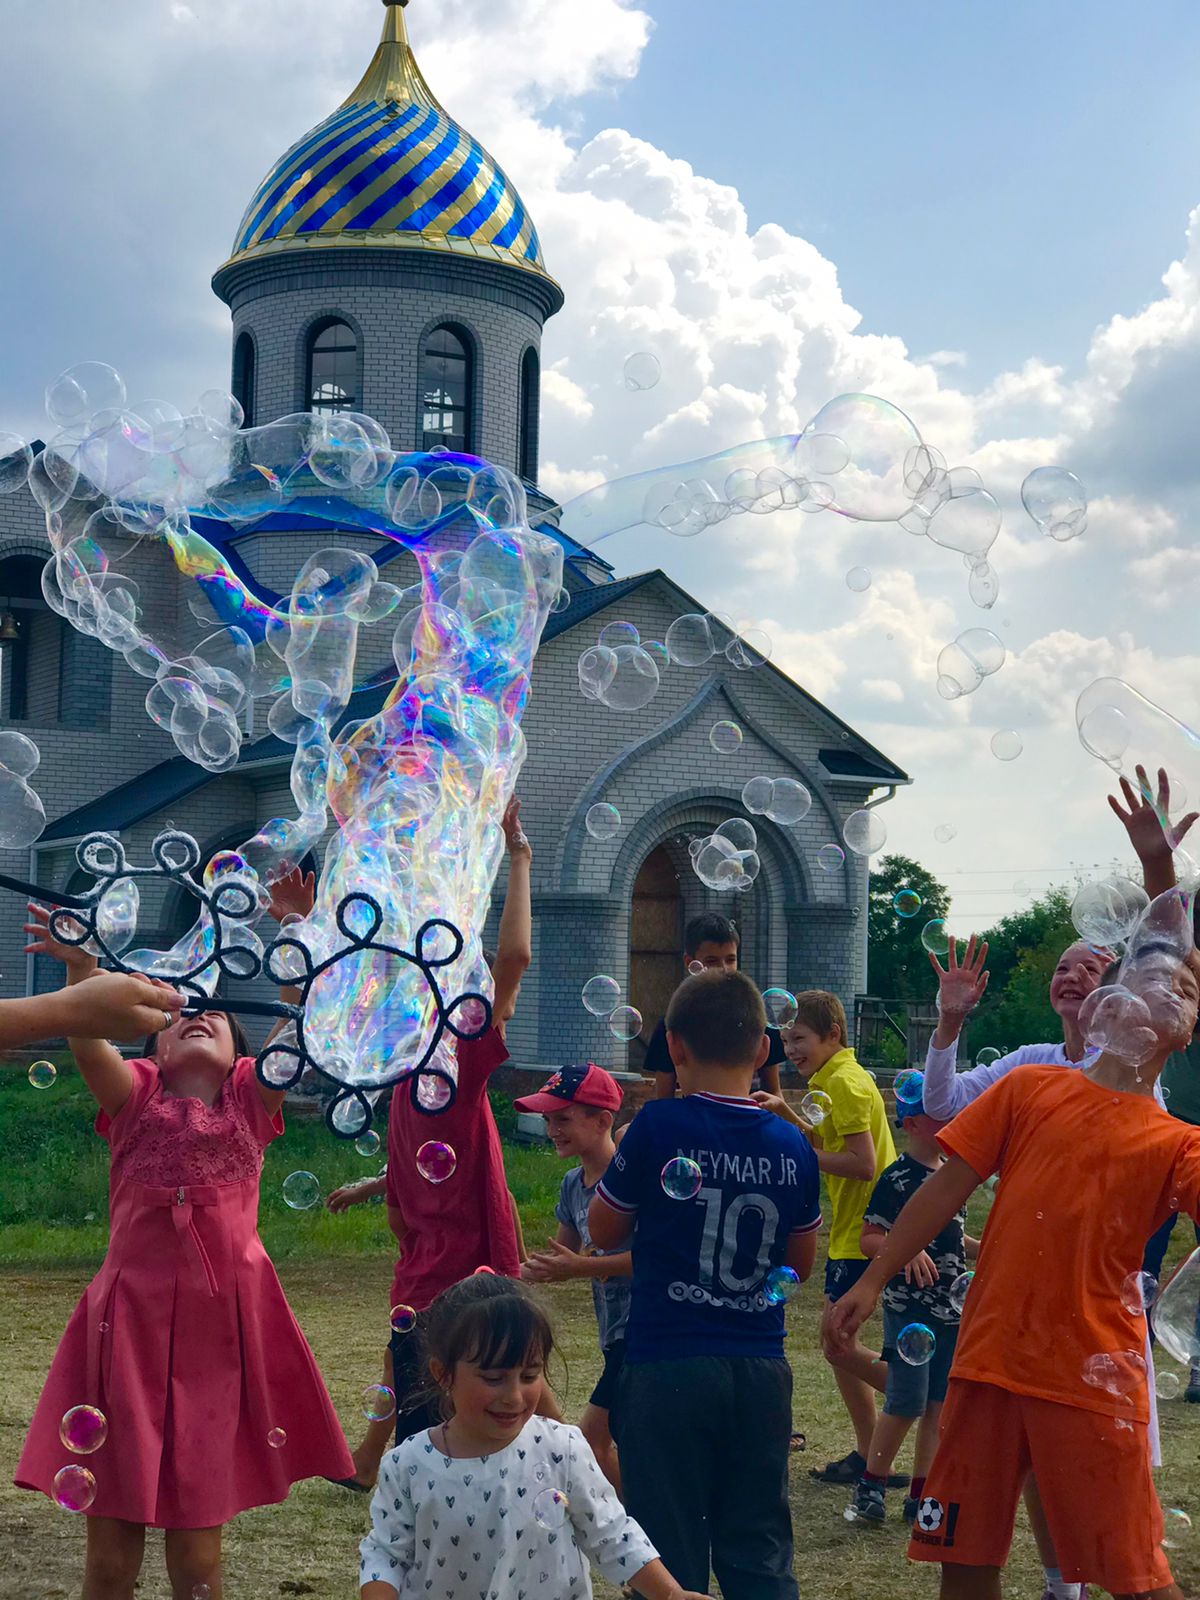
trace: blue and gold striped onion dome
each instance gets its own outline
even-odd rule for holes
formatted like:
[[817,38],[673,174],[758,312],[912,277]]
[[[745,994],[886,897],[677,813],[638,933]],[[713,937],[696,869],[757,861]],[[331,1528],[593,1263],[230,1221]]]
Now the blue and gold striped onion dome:
[[315,247],[406,247],[453,253],[515,266],[547,278],[537,231],[514,186],[483,146],[450,118],[432,93],[417,64],[408,39],[402,4],[388,4],[382,40],[363,79],[337,111],[298,141],[276,164],[258,189],[241,222],[229,264],[277,253]]

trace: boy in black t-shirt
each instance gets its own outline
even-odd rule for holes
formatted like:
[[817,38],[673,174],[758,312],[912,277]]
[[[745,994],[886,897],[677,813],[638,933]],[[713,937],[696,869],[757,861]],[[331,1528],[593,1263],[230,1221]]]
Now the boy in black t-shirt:
[[[704,912],[689,920],[684,930],[684,964],[690,976],[701,971],[730,971],[738,969],[740,940],[736,927],[727,917],[715,912]],[[666,1018],[652,1031],[642,1069],[655,1075],[655,1099],[673,1099],[676,1093],[677,1083],[674,1065],[667,1044]],[[765,1063],[755,1074],[752,1089],[781,1095],[779,1067],[786,1058],[779,1030],[769,1026],[766,1031],[769,1045]]]
[[[914,1420],[919,1420],[911,1488],[904,1506],[904,1519],[914,1520],[938,1441],[940,1416],[955,1351],[963,1301],[970,1280],[966,1276],[966,1259],[976,1257],[979,1243],[965,1234],[965,1206],[930,1244],[888,1283],[883,1293],[884,1336],[882,1357],[889,1366],[884,1406],[873,1433],[866,1469],[845,1514],[847,1521],[882,1522],[885,1518],[885,1487],[898,1452]],[[897,1102],[897,1125],[907,1133],[909,1150],[883,1171],[873,1191],[864,1220],[860,1246],[873,1259],[908,1200],[945,1159],[935,1137],[944,1124],[927,1115],[920,1094],[920,1074],[913,1074],[905,1098]]]

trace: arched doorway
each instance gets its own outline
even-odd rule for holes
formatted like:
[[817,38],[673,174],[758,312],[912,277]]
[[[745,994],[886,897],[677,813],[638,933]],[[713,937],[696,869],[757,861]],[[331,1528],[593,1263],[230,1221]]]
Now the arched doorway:
[[666,1011],[672,993],[679,982],[684,914],[684,900],[677,866],[667,845],[660,845],[649,853],[638,872],[633,888],[630,925],[629,1002],[643,1014],[642,1036],[630,1044],[629,1066],[633,1071],[642,1068],[647,1041]]

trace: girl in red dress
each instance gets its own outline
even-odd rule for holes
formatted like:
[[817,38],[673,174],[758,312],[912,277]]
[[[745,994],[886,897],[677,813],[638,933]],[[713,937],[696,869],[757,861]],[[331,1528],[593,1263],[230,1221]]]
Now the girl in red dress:
[[[17,1485],[56,1497],[55,1478],[64,1467],[84,1468],[95,1480],[88,1515],[84,1600],[133,1600],[148,1525],[166,1529],[166,1559],[174,1600],[190,1600],[198,1592],[222,1600],[221,1528],[244,1509],[284,1501],[293,1483],[311,1477],[346,1478],[355,1469],[324,1382],[256,1230],[263,1148],[283,1132],[282,1094],[259,1083],[239,1026],[224,1014],[211,1012],[174,1021],[148,1043],[146,1058],[126,1062],[107,1042],[71,1039],[80,1072],[101,1108],[95,1128],[111,1145],[110,1242],[106,1258],[68,1323],[35,1412],[16,1475]],[[107,1420],[107,1438],[92,1454],[73,1454],[59,1434],[66,1413],[79,1405],[95,1408]],[[33,949],[65,961],[73,984],[89,974],[93,958],[50,939],[45,912],[34,909]],[[86,1500],[91,1486],[75,1472],[77,1498]]]

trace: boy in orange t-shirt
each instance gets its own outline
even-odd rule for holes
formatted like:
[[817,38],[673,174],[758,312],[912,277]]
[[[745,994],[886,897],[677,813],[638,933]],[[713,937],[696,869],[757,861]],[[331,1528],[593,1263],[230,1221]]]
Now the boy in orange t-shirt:
[[1144,1240],[1176,1208],[1194,1216],[1200,1211],[1200,1131],[1169,1117],[1152,1095],[1166,1057],[1191,1037],[1200,998],[1197,957],[1168,962],[1153,1015],[1154,1054],[1136,1069],[1107,1051],[1086,1071],[1029,1065],[1014,1070],[954,1119],[938,1136],[948,1160],[911,1198],[863,1279],[826,1312],[825,1338],[845,1344],[873,1310],[881,1288],[954,1216],[980,1183],[998,1171],[1003,1177],[981,1243],[976,1277],[966,1302],[939,1445],[916,1516],[910,1557],[942,1563],[944,1600],[996,1600],[1008,1555],[1022,1483],[1034,1471],[1066,1580],[1099,1583],[1114,1596],[1182,1600],[1162,1548],[1164,1524],[1150,1466],[1143,1318],[1123,1304],[1122,1285],[1140,1266]]

